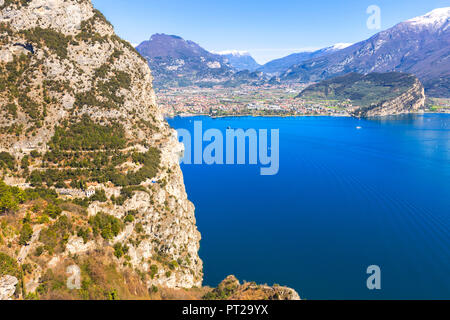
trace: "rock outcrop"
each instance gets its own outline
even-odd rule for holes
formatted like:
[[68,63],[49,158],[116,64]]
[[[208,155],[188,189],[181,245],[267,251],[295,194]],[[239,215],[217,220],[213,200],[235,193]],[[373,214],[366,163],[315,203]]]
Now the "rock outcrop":
[[414,113],[420,111],[425,106],[425,93],[423,85],[414,75],[402,73],[393,72],[391,73],[373,73],[366,75],[355,73],[351,73],[344,76],[326,80],[310,86],[301,93],[298,98],[326,100],[336,100],[347,103],[347,112],[354,117],[363,118]]
[[410,88],[395,98],[372,104],[368,106],[362,107],[357,106],[348,110],[351,115],[358,118],[367,118],[384,116],[414,113],[419,111],[424,108],[426,99],[425,95],[425,91],[423,86],[417,78]]
[[18,280],[17,278],[12,276],[7,275],[5,276],[0,278],[0,300],[10,300],[11,298],[14,294],[16,290],[16,285],[18,284]]
[[242,285],[235,276],[228,276],[225,280],[220,283],[218,287],[214,289],[205,295],[204,298],[208,300],[301,300],[299,294],[293,289],[276,285],[272,286],[264,285],[259,285],[253,282],[247,282]]

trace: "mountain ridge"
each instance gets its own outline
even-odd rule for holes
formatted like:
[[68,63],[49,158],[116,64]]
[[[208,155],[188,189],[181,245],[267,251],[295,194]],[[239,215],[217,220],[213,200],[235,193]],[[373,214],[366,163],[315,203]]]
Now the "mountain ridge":
[[215,82],[226,81],[234,72],[233,68],[225,57],[209,52],[193,41],[187,40],[177,36],[162,34],[155,34],[150,39],[139,44],[136,49],[141,55],[147,59],[150,67],[153,71],[156,86],[161,87],[172,85],[179,86],[189,85],[204,81]]
[[307,51],[295,53],[289,55],[284,57],[272,60],[268,62],[259,68],[258,71],[264,72],[268,74],[275,75],[280,75],[291,67],[302,62],[326,55],[346,48],[352,44],[345,43],[337,43],[335,45],[312,51]]
[[[367,40],[362,41],[342,50],[322,57],[318,57],[293,66],[281,75],[282,80],[290,81],[313,82],[352,72],[362,73],[399,71],[415,74],[423,83],[428,94],[435,96],[449,96],[450,90],[450,29],[448,28],[450,19],[450,8],[442,8],[434,10],[426,15],[408,20],[400,23],[391,28],[376,34]],[[437,11],[439,18],[435,17]]]
[[389,73],[370,73],[366,75],[355,73],[350,73],[314,84],[308,87],[299,94],[297,98],[332,100],[337,100],[350,102],[351,106],[347,107],[347,111],[353,116],[359,118],[365,118],[413,113],[423,109],[425,102],[425,95],[423,86],[418,79],[413,75],[404,73],[393,72]]

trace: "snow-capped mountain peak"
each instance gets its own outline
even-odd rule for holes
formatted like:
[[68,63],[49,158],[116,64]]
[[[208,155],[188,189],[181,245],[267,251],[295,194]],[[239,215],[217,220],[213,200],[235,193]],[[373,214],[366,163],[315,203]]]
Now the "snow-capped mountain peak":
[[330,49],[337,50],[341,50],[346,48],[354,44],[352,43],[338,43],[334,44],[334,45],[330,47]]
[[422,16],[417,17],[406,21],[406,23],[417,26],[436,27],[438,28],[441,27],[450,20],[450,7],[446,7],[444,8],[439,8],[432,11]]
[[226,58],[231,65],[238,71],[248,70],[253,71],[260,67],[260,66],[254,59],[248,51],[230,50],[225,51],[212,52],[219,55],[220,55]]
[[237,57],[248,56],[251,54],[247,51],[231,50],[225,50],[227,51],[223,51],[215,52],[213,50],[213,53],[221,55],[229,55]]

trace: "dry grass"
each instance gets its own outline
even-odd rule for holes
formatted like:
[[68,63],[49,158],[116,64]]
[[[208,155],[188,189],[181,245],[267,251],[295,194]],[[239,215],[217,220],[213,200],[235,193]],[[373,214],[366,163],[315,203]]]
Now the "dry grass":
[[64,202],[59,205],[62,210],[65,211],[71,212],[71,213],[83,216],[86,216],[87,214],[86,209],[82,207],[71,202]]
[[[144,282],[140,279],[136,273],[129,269],[121,270],[113,263],[110,256],[103,251],[94,251],[88,257],[78,258],[67,258],[57,266],[46,274],[43,278],[48,290],[43,294],[40,295],[40,299],[47,300],[109,300],[113,299],[122,300],[149,300],[150,296]],[[82,274],[82,286],[81,290],[69,290],[65,284],[69,275],[65,272],[70,265],[76,265],[80,267]]]
[[198,300],[202,300],[202,297],[207,293],[213,289],[206,287],[201,287],[203,288],[182,289],[160,288],[157,293],[151,293],[151,300],[188,300],[193,301]]

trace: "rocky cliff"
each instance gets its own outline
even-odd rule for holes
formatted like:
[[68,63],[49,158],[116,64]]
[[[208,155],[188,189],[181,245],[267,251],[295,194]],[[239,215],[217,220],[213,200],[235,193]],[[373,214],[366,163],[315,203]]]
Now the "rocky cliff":
[[[24,279],[24,292],[48,294],[45,282],[54,281],[48,274],[69,265],[86,266],[82,276],[87,279],[90,266],[114,263],[119,274],[128,270],[136,272],[149,288],[156,286],[191,288],[202,284],[202,262],[198,255],[200,236],[195,224],[194,207],[187,197],[178,160],[183,148],[176,138],[176,133],[168,126],[155,102],[151,73],[146,62],[130,44],[116,36],[110,23],[86,0],[40,0],[24,1],[0,0],[0,169],[7,184],[2,184],[0,250],[27,270],[16,277]],[[1,280],[11,284],[11,279]]]
[[[155,102],[151,73],[147,63],[130,44],[116,36],[112,26],[99,11],[95,10],[89,0],[0,0],[0,299],[200,299],[213,289],[202,287],[203,269],[198,253],[200,236],[196,226],[193,204],[188,200],[179,163],[183,150],[174,130],[169,127]],[[267,298],[278,298],[267,287]],[[252,287],[245,290],[259,292],[260,288]]]
[[259,285],[253,282],[246,282],[242,284],[240,282],[235,276],[228,276],[225,280],[220,283],[218,287],[207,293],[204,298],[212,300],[300,300],[300,297],[296,291],[290,288],[280,286],[276,285],[272,286],[263,285]]
[[425,104],[425,91],[423,86],[417,78],[412,86],[406,90],[406,91],[394,98],[385,100],[364,107],[357,106],[349,109],[349,113],[353,116],[360,118],[367,118],[385,116],[407,114],[417,112],[423,109]]
[[338,100],[347,103],[347,112],[354,117],[364,118],[412,113],[417,112],[423,108],[425,104],[425,93],[424,88],[420,81],[414,76],[409,74],[392,72],[393,73],[373,73],[366,75],[355,73],[351,73],[347,75],[320,82],[310,86],[303,91],[298,97],[299,98],[326,100]]

